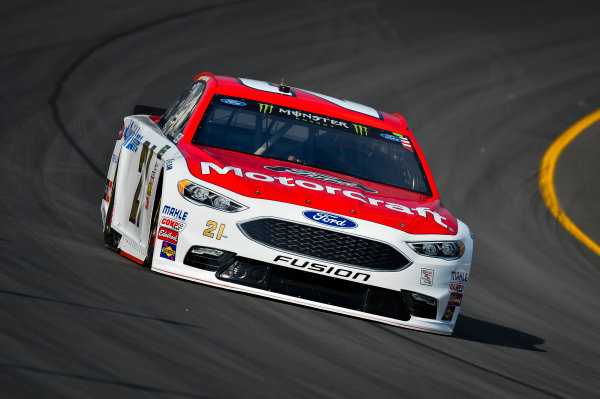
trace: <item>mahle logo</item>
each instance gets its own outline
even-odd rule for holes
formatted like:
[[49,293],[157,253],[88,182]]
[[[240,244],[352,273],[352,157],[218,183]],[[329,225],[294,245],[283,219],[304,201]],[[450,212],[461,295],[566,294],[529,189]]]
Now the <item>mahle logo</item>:
[[271,114],[273,109],[273,105],[269,104],[261,103],[259,103],[259,112],[266,114]]
[[353,124],[356,134],[360,134],[362,137],[363,133],[366,137],[368,134],[367,127],[362,125],[357,124]]

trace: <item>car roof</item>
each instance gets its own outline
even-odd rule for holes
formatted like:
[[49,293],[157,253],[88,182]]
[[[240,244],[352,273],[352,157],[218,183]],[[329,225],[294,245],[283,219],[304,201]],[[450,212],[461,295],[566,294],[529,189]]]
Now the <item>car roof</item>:
[[[273,83],[244,78],[236,78],[224,76],[215,76],[210,74],[216,81],[215,93],[266,102],[292,108],[338,118],[378,128],[406,134],[411,138],[413,138],[403,117],[397,114],[389,114],[361,104],[294,87],[290,87],[290,94],[284,93],[279,90],[280,86]],[[204,74],[200,74],[195,78],[197,79]]]

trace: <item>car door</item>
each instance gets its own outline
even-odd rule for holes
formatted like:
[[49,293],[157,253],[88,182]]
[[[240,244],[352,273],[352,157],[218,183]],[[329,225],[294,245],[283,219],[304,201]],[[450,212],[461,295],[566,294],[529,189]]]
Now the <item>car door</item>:
[[115,207],[115,214],[113,218],[117,223],[116,229],[134,245],[137,253],[146,251],[148,234],[150,229],[151,217],[157,194],[157,188],[160,177],[165,156],[172,156],[176,147],[176,143],[181,137],[183,129],[203,93],[207,83],[203,81],[197,81],[190,85],[165,114],[161,118],[158,124],[147,116],[133,116],[125,118],[125,130],[119,163],[118,180],[119,178],[118,197],[114,200],[119,202],[119,206]]

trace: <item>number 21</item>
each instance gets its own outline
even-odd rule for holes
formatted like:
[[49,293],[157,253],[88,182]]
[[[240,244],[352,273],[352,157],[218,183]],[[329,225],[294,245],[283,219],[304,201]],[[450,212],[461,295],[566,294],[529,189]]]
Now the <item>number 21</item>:
[[[215,238],[218,240],[222,239],[223,232],[225,228],[225,224],[223,224],[219,225],[217,222],[209,220],[206,224],[207,228],[203,231],[203,235],[211,238]],[[218,226],[218,230],[216,236],[216,238],[214,232],[217,228]]]

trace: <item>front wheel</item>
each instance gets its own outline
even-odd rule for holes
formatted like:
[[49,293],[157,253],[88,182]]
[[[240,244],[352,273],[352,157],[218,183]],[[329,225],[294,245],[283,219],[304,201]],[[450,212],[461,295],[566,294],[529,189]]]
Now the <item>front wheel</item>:
[[160,211],[161,202],[160,198],[158,198],[152,215],[152,219],[148,238],[147,253],[145,261],[145,266],[151,267],[152,265],[153,254],[156,241],[156,236],[158,228],[158,222]]
[[111,225],[114,209],[114,200],[116,189],[116,172],[115,176],[110,194],[110,199],[103,231],[105,246],[113,250],[115,250],[119,244],[120,236],[118,233],[113,230]]

